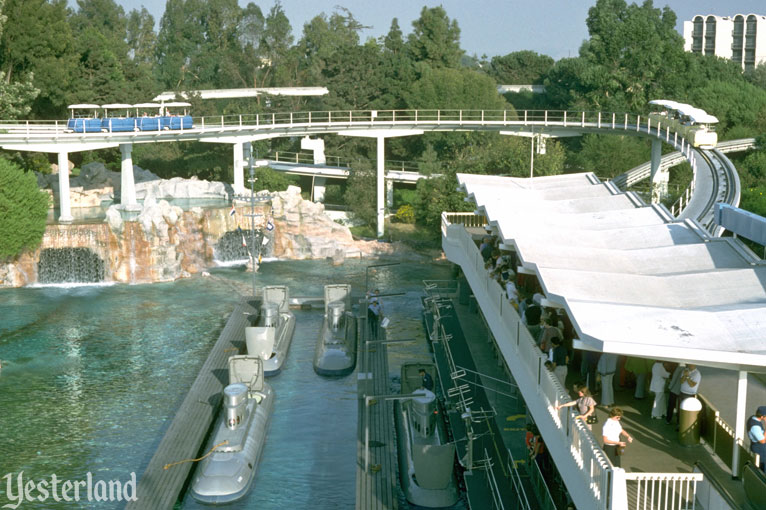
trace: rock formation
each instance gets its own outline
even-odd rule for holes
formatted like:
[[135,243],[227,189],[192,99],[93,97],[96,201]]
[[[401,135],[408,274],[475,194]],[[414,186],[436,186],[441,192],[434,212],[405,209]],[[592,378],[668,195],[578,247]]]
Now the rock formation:
[[[226,187],[220,183],[201,184],[206,181],[158,180],[145,181],[146,195],[138,217],[128,217],[116,206],[109,207],[104,222],[91,224],[49,225],[45,232],[41,247],[33,253],[25,254],[11,264],[0,265],[0,286],[23,286],[37,282],[37,264],[43,249],[88,248],[104,261],[106,280],[127,283],[144,283],[173,280],[200,272],[215,264],[215,246],[225,233],[241,229],[246,232],[250,230],[249,205],[243,202],[235,202],[235,214],[230,214],[230,208],[194,208],[185,211],[163,199],[157,199],[155,195],[164,195],[170,190],[179,194],[223,193]],[[324,214],[324,205],[303,200],[298,187],[290,187],[287,191],[275,193],[261,192],[258,196],[256,226],[270,239],[269,255],[282,259],[308,259],[331,258],[336,265],[346,257],[360,255],[359,244],[354,241],[348,228],[335,222]],[[98,185],[115,183],[113,177],[100,172],[86,172],[86,180],[94,181]],[[362,243],[364,252],[391,252],[393,246],[380,243]]]

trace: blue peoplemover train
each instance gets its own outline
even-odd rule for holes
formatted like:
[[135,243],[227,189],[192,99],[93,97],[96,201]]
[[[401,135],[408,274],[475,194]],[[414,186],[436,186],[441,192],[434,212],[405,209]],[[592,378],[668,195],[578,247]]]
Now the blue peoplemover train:
[[187,113],[191,103],[183,102],[170,102],[166,103],[141,103],[133,105],[117,103],[101,105],[91,104],[73,104],[68,107],[71,113],[67,123],[67,130],[71,132],[84,133],[107,132],[144,131],[175,130],[191,129],[193,125],[192,117]]

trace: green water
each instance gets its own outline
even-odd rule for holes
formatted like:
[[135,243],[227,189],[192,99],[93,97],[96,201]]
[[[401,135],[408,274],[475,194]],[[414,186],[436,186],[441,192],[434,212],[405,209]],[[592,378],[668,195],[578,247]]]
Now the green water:
[[[211,277],[197,277],[168,284],[51,288],[0,289],[0,434],[0,477],[9,474],[14,481],[21,470],[25,481],[49,479],[53,473],[60,480],[84,480],[90,471],[94,480],[128,480],[134,471],[139,479],[223,325],[232,305],[251,288],[251,275],[235,269],[213,270]],[[311,362],[322,311],[296,311],[297,325],[293,344],[283,373],[270,380],[278,399],[253,492],[235,508],[353,508],[355,495],[356,374],[337,380],[325,380],[313,373]],[[338,267],[324,261],[265,263],[256,278],[257,285],[288,284],[292,296],[320,296],[325,283],[351,283],[354,292],[362,295],[366,283],[384,293],[404,292],[402,296],[385,298],[386,313],[392,319],[388,338],[418,338],[417,342],[395,346],[390,349],[391,374],[396,376],[400,362],[428,359],[420,321],[420,300],[423,279],[447,279],[450,266],[430,263],[407,263],[365,271],[379,260],[351,260]],[[81,501],[77,504],[48,500],[23,504],[18,508],[116,508],[120,503]],[[10,503],[6,478],[0,478],[0,506]]]

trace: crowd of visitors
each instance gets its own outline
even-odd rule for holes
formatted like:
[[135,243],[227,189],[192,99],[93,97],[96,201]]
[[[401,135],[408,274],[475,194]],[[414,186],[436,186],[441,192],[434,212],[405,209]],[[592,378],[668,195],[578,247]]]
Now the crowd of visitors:
[[[499,239],[495,236],[484,236],[479,248],[486,269],[491,277],[501,285],[509,302],[518,312],[522,322],[545,357],[545,366],[555,375],[564,388],[574,360],[579,360],[579,376],[582,382],[575,385],[576,399],[556,406],[557,411],[565,407],[577,407],[575,419],[583,420],[588,429],[598,422],[596,412],[597,402],[593,394],[600,394],[600,405],[610,413],[601,430],[603,449],[613,465],[619,467],[627,444],[633,442],[633,436],[622,427],[623,410],[615,406],[614,387],[616,375],[620,387],[632,388],[635,401],[645,399],[648,390],[652,397],[651,420],[663,420],[671,426],[683,399],[696,397],[700,388],[702,376],[695,364],[674,363],[657,360],[589,351],[576,352],[572,349],[573,329],[562,309],[544,306],[546,300],[540,292],[536,280],[520,267],[515,252],[500,249]],[[760,455],[760,468],[766,472],[766,406],[760,406],[748,420],[746,426],[751,451]],[[526,442],[530,460],[537,462],[544,473],[551,469],[542,438],[536,426],[528,424]]]

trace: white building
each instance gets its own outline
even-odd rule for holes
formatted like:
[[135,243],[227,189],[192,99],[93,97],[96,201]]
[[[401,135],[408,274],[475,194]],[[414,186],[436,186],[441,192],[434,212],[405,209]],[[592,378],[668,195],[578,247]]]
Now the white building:
[[752,69],[762,62],[766,62],[766,16],[753,14],[744,15],[739,14],[729,17],[724,17],[712,15],[696,15],[692,21],[685,21],[683,27],[684,49],[691,52],[731,59],[741,65],[744,70]]

